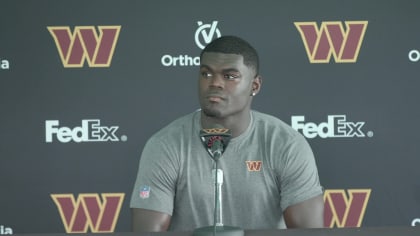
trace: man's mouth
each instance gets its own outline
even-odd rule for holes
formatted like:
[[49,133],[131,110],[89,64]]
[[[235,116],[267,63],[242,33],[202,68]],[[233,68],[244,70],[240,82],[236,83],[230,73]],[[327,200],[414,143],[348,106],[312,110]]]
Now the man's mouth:
[[214,102],[219,102],[225,99],[224,98],[222,95],[218,94],[209,94],[205,97],[209,100],[207,101]]
[[219,102],[223,100],[221,97],[215,96],[208,96],[207,99],[211,102]]

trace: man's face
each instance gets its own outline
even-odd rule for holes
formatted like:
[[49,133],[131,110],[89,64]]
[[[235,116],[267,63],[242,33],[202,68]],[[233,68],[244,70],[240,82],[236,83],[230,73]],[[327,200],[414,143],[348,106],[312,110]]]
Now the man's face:
[[255,70],[244,65],[242,56],[235,54],[227,54],[221,53],[207,52],[202,55],[199,77],[199,99],[201,108],[205,115],[216,118],[227,118],[242,114],[249,111],[252,97],[250,95],[255,85]]

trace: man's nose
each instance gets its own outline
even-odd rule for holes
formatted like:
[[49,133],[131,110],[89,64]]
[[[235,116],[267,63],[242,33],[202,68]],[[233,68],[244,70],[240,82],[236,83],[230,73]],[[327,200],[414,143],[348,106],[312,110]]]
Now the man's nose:
[[223,75],[218,74],[214,74],[216,75],[213,75],[210,81],[210,86],[217,87],[222,87],[224,86],[224,82],[225,82],[223,78]]

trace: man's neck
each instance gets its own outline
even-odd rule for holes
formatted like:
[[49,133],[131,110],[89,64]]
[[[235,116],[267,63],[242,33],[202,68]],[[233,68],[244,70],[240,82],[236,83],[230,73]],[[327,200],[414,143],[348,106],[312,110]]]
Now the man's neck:
[[214,128],[212,127],[214,124],[218,124],[230,130],[232,135],[232,139],[240,135],[244,132],[245,132],[249,125],[251,121],[251,112],[249,111],[243,114],[226,118],[220,118],[210,117],[206,116],[201,110],[201,124],[203,128]]

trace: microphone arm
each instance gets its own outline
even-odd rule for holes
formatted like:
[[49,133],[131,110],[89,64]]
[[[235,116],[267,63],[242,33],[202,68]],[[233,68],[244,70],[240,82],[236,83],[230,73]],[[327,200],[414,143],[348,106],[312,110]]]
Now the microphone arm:
[[214,167],[215,167],[212,171],[212,177],[214,180],[214,185],[215,187],[214,192],[215,196],[214,219],[213,226],[210,226],[198,228],[193,231],[193,236],[244,236],[244,231],[238,227],[228,226],[223,226],[222,209],[222,193],[223,175],[223,171],[218,167],[219,161],[228,144],[231,137],[231,134],[229,129],[224,128],[219,125],[214,125],[214,128],[200,130],[200,138],[206,150],[210,156],[214,161]]
[[215,161],[215,168],[213,171],[213,177],[215,181],[215,198],[214,219],[214,225],[215,227],[219,226],[223,226],[223,215],[222,217],[223,207],[222,194],[223,174],[223,170],[219,169],[218,166],[218,161]]

